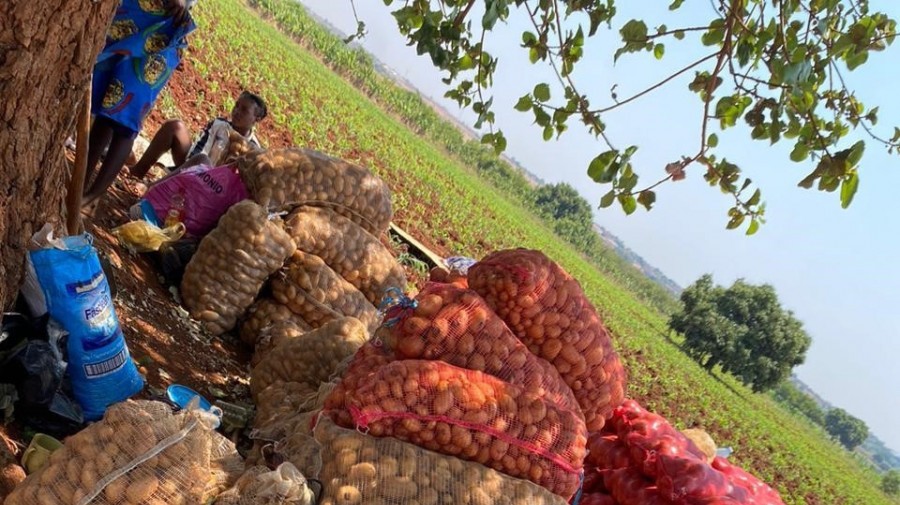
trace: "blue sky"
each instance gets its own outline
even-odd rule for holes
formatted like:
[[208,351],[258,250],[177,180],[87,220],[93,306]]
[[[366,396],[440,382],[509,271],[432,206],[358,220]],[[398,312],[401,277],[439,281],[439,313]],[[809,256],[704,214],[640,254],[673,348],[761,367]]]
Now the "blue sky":
[[[767,208],[767,224],[753,237],[724,229],[730,199],[704,183],[699,167],[689,168],[687,180],[658,188],[655,209],[626,216],[617,208],[596,211],[596,221],[624,240],[626,244],[683,286],[710,272],[719,284],[728,284],[739,278],[775,286],[784,305],[794,311],[814,340],[805,363],[795,372],[827,400],[867,422],[871,430],[895,450],[900,451],[900,272],[897,253],[900,249],[900,160],[870,142],[860,172],[860,187],[852,207],[842,211],[837,195],[796,188],[813,165],[789,162],[790,145],[776,146],[750,140],[747,129],[739,128],[720,135],[719,153],[738,163],[762,189]],[[550,69],[530,64],[519,44],[524,22],[516,18],[487,37],[486,46],[500,61],[493,91],[497,119],[508,140],[508,153],[547,182],[569,182],[595,206],[606,190],[587,178],[586,165],[604,148],[574,123],[560,141],[541,143],[541,132],[530,116],[511,109],[518,97],[530,91],[537,81],[554,82]],[[616,146],[640,145],[633,162],[644,183],[663,177],[665,164],[697,150],[700,134],[701,104],[682,79],[604,117]],[[617,32],[601,33],[589,41],[575,79],[596,104],[609,102],[609,88],[618,83],[618,97],[628,97],[707,53],[692,38],[667,42],[665,60],[657,63],[650,54],[625,55],[613,66]],[[431,97],[440,98],[445,90],[429,60],[406,46],[383,2],[359,1],[356,9],[369,29],[362,45]],[[880,105],[880,130],[888,137],[899,122],[900,42],[893,49],[869,59],[867,66],[845,76],[864,103]],[[689,0],[675,18],[666,8],[669,2],[620,2],[615,31],[629,18],[643,18],[648,26],[694,26],[712,18],[709,1]],[[346,32],[356,32],[349,0],[303,0],[304,4]],[[871,0],[871,7],[900,19],[900,4],[890,0]],[[441,99],[446,108],[471,124],[473,115],[459,110],[454,102]]]

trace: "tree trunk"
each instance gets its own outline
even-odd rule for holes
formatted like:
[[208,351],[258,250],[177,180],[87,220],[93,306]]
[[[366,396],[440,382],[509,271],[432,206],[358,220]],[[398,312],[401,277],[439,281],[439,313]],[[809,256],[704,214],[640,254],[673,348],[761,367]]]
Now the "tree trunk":
[[8,307],[17,294],[22,276],[27,240],[47,222],[55,222],[57,235],[66,233],[61,218],[62,204],[70,176],[64,156],[64,142],[76,117],[77,107],[90,80],[93,65],[104,44],[106,31],[119,4],[117,0],[1,0],[0,5],[0,136],[0,309]]

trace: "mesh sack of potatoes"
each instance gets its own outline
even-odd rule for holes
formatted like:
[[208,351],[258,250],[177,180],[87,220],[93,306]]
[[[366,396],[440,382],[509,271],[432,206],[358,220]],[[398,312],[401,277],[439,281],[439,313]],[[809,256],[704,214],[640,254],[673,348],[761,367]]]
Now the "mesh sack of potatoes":
[[315,501],[315,495],[307,485],[306,477],[290,462],[279,465],[274,471],[264,466],[254,466],[247,469],[240,477],[232,488],[217,497],[214,505],[313,505]]
[[391,438],[377,438],[339,427],[326,417],[322,417],[315,428],[314,435],[321,447],[322,467],[319,476],[323,489],[320,505],[390,504],[395,505],[566,505],[566,500],[526,480],[516,479],[476,463],[437,453]]
[[517,249],[497,252],[489,255],[468,270],[469,286],[481,295],[513,332],[532,352],[553,364],[573,391],[584,413],[589,430],[598,431],[603,427],[605,420],[624,399],[626,381],[624,368],[614,348],[610,334],[603,324],[596,310],[587,298],[578,282],[553,261],[539,251]]
[[514,477],[527,479],[567,499],[572,497],[578,488],[586,450],[587,430],[579,413],[561,408],[517,386],[483,373],[459,368],[439,361],[405,360],[395,361],[381,367],[354,391],[346,391],[344,409],[350,413],[354,423],[345,427],[365,430],[371,436],[396,438],[436,452],[479,463]]
[[322,407],[317,389],[305,383],[276,381],[261,391],[257,397],[256,406],[256,415],[253,422],[253,430],[250,435],[251,438],[261,440],[278,441],[294,429],[295,420],[293,416],[298,413],[311,411]]
[[[63,447],[52,453],[47,465],[27,478],[6,500],[5,505],[100,505],[127,504],[132,505],[198,504],[219,493],[232,483],[238,474],[229,479],[220,473],[227,468],[233,468],[233,457],[220,437],[213,437],[214,416],[194,408],[174,414],[166,403],[144,401],[127,401],[110,407],[102,420],[66,439]],[[216,458],[226,464],[213,469]]]
[[295,250],[295,245],[289,235],[284,231],[280,222],[270,220],[266,210],[248,199],[231,207],[220,220],[218,226],[202,240],[196,252],[186,267],[181,286],[181,296],[192,317],[201,321],[212,334],[219,335],[233,328],[237,320],[252,304],[269,276],[282,267],[285,261]]
[[240,326],[239,335],[242,341],[252,346],[256,345],[264,329],[268,328],[280,322],[289,322],[306,331],[312,330],[311,326],[298,315],[293,313],[287,306],[269,298],[261,298],[252,304],[245,314]]
[[337,214],[332,209],[304,206],[293,211],[285,220],[286,228],[293,238],[299,250],[318,256],[338,274],[359,290],[373,304],[378,306],[387,288],[405,289],[407,283],[404,270],[391,253],[377,238],[349,219]]
[[313,437],[313,428],[320,417],[321,410],[294,414],[291,419],[293,427],[292,431],[273,445],[274,460],[290,462],[306,475],[313,476],[318,475],[321,468],[321,462],[320,447]]
[[360,321],[352,317],[345,317],[330,321],[324,325],[299,337],[286,340],[271,352],[267,354],[251,372],[250,389],[254,400],[258,399],[260,392],[276,381],[301,383],[309,386],[311,391],[316,391],[321,383],[328,381],[339,364],[358,350],[368,339],[367,331]]
[[273,350],[283,343],[298,338],[313,330],[304,324],[300,325],[290,320],[278,321],[260,331],[251,361],[251,366],[255,367]]
[[387,355],[379,345],[376,338],[361,347],[352,358],[334,373],[340,377],[320,387],[320,394],[324,392],[323,407],[341,426],[350,426],[353,422],[351,415],[346,409],[349,400],[347,395],[359,388],[361,384],[372,380],[377,370],[391,362],[393,358]]
[[376,308],[353,286],[328,267],[322,259],[317,256],[297,251],[291,257],[283,269],[273,277],[271,282],[272,294],[277,302],[284,304],[315,329],[330,321],[346,316],[357,318],[373,333],[379,323],[379,317]]
[[419,293],[414,301],[404,300],[388,309],[385,314],[385,324],[377,330],[376,336],[383,344],[382,348],[395,359],[417,359],[438,360],[466,369],[480,371],[522,387],[527,391],[574,412],[581,412],[571,390],[551,364],[531,353],[525,345],[515,337],[506,325],[476,292],[450,284],[429,282]]
[[239,169],[253,199],[265,207],[274,210],[283,210],[296,205],[309,205],[326,206],[349,218],[377,237],[386,231],[392,218],[390,192],[386,183],[367,169],[352,164],[309,149],[287,148],[251,153],[240,160]]

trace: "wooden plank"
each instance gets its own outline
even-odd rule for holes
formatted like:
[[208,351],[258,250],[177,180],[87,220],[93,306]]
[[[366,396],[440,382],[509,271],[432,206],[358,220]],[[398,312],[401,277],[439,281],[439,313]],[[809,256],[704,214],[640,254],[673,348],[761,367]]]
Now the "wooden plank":
[[418,253],[417,256],[421,256],[425,258],[426,263],[431,267],[439,266],[444,268],[443,258],[439,255],[429,249],[411,235],[392,222],[390,223],[389,232],[397,236],[403,241],[413,248]]

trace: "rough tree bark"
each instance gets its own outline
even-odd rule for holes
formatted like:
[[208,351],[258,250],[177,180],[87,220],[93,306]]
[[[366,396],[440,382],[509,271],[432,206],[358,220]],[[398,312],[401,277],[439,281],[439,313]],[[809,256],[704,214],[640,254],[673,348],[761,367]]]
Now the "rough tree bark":
[[58,233],[64,233],[61,219],[62,205],[70,175],[64,158],[63,143],[76,117],[77,107],[90,79],[92,66],[104,43],[106,31],[118,5],[119,0],[1,0],[0,5],[0,309],[8,307],[15,298],[22,276],[27,239],[46,222],[56,222]]

